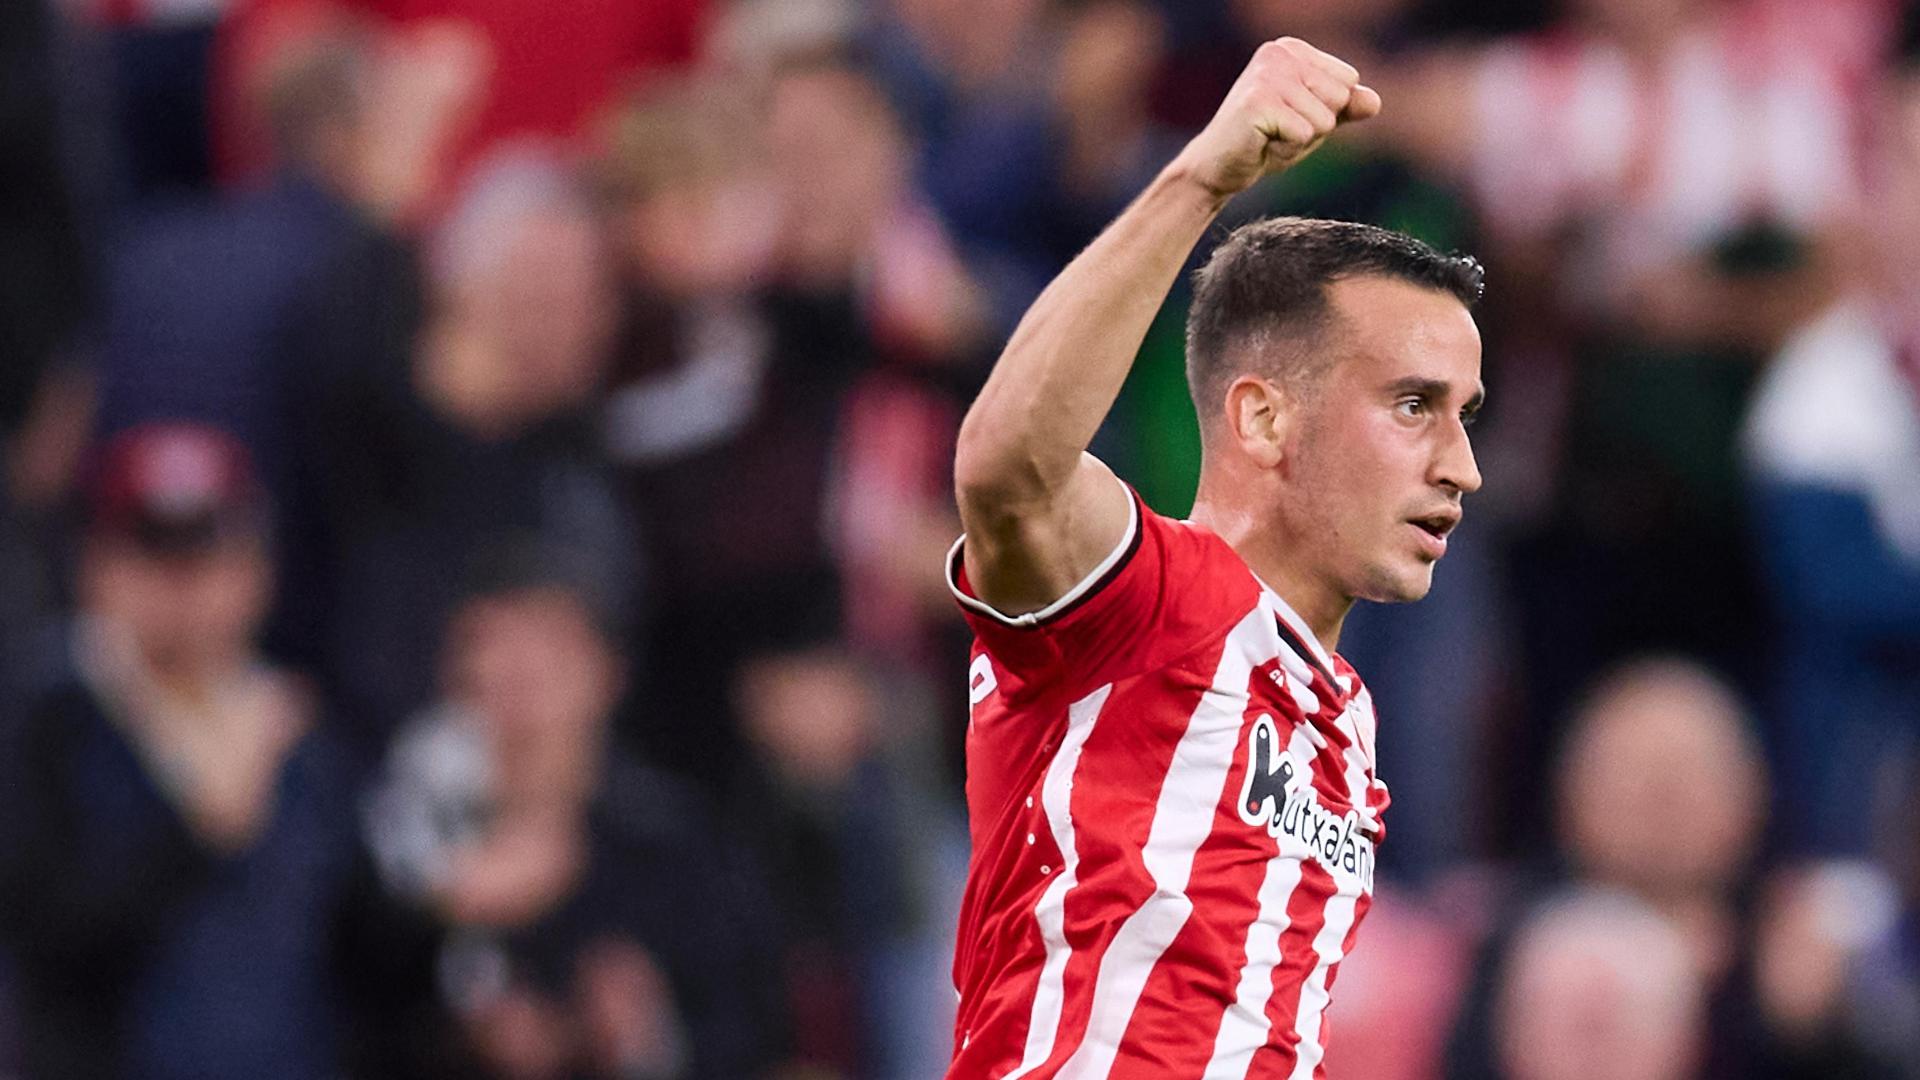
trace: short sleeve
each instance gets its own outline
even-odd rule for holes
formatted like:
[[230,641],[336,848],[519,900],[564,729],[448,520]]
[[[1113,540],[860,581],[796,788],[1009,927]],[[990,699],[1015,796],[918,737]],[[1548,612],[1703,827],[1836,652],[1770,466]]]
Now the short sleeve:
[[979,647],[998,667],[1003,689],[1018,696],[1063,690],[1075,695],[1149,669],[1184,654],[1245,611],[1257,598],[1258,585],[1225,543],[1202,529],[1155,514],[1129,487],[1131,513],[1126,532],[1108,556],[1063,596],[1039,611],[1018,615],[1001,613],[975,595],[965,575],[964,535],[948,553],[947,582],[976,636]]

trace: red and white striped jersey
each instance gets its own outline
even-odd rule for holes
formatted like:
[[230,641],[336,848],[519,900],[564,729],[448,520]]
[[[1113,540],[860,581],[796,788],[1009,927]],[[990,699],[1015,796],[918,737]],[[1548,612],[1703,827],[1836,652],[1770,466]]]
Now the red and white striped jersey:
[[1300,619],[1223,540],[1201,526],[1156,515],[1135,496],[1127,538],[1085,581],[1042,612],[1005,617],[970,594],[958,543],[948,559],[949,580],[974,630],[967,788],[973,849],[953,973],[960,998],[950,1079],[1320,1077],[1331,983],[1369,906],[1386,789],[1374,776],[1374,720],[1369,696],[1349,665],[1323,652]]

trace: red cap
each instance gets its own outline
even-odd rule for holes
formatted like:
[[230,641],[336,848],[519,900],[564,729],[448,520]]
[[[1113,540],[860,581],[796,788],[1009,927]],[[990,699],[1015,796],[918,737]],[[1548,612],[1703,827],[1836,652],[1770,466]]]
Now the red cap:
[[200,424],[168,422],[141,425],[114,436],[98,449],[91,495],[90,527],[95,533],[119,536],[155,551],[186,552],[203,550],[226,536],[257,533],[265,527],[264,496],[256,481],[250,454],[240,441],[220,429]]

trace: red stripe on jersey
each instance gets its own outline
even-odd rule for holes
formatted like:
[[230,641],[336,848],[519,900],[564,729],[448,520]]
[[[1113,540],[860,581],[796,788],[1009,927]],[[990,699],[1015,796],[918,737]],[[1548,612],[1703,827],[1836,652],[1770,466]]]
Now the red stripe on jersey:
[[1317,862],[1302,863],[1301,879],[1288,903],[1288,924],[1280,942],[1282,960],[1273,973],[1274,992],[1265,1009],[1270,1027],[1269,1042],[1254,1058],[1247,1077],[1284,1079],[1291,1075],[1297,1059],[1299,1038],[1297,1029],[1303,989],[1319,958],[1311,946],[1323,927],[1326,905],[1338,890],[1331,876]]
[[[1250,827],[1241,819],[1237,805],[1251,762],[1249,754],[1237,751],[1215,803],[1215,820],[1210,834],[1195,857],[1189,895],[1200,918],[1189,919],[1148,982],[1125,1036],[1131,1066],[1155,1069],[1153,1075],[1202,1077],[1216,1053],[1216,1037],[1230,1007],[1236,1002],[1242,972],[1248,961],[1247,932],[1261,913],[1261,888],[1279,844],[1263,829]],[[1236,745],[1245,748],[1258,720],[1272,712],[1259,690],[1272,684],[1280,666],[1277,657],[1258,666],[1251,675]]]

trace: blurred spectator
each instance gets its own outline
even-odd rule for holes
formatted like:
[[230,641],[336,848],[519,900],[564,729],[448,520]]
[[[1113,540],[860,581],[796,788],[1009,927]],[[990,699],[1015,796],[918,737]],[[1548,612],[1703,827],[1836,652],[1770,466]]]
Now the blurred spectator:
[[1058,15],[1050,92],[1052,159],[1042,187],[1053,186],[1049,239],[1062,261],[1069,259],[1107,224],[1180,148],[1182,137],[1159,124],[1150,107],[1154,81],[1166,62],[1167,28],[1160,12],[1142,0],[1098,0],[1065,8]]
[[265,506],[243,448],[218,431],[184,424],[132,429],[101,450],[80,566],[72,668],[7,716],[0,760],[0,873],[5,937],[19,969],[25,1075],[32,1077],[330,1077],[336,1075],[334,1010],[328,961],[332,929],[355,865],[351,817],[337,762],[313,733],[315,708],[295,680],[262,662],[253,642],[271,589]]
[[1920,763],[1914,744],[1920,734],[1920,505],[1920,257],[1920,71],[1910,59],[1906,71],[1887,80],[1876,103],[1873,199],[1861,209],[1843,294],[1789,337],[1770,364],[1746,423],[1743,449],[1754,501],[1751,525],[1767,561],[1769,594],[1787,627],[1770,686],[1782,772],[1783,841],[1810,856],[1866,855],[1905,838],[1911,823],[1898,815]]
[[607,419],[609,453],[621,465],[643,467],[688,456],[739,436],[757,406],[771,358],[770,327],[755,295],[770,279],[781,220],[776,178],[764,154],[762,126],[751,123],[752,101],[739,88],[693,78],[658,82],[615,103],[602,125],[596,175],[607,209],[608,245],[618,264],[622,302]]
[[751,1077],[774,1065],[783,1031],[783,1006],[765,949],[771,929],[760,884],[718,835],[684,785],[614,749],[611,727],[625,688],[615,612],[594,577],[564,551],[513,540],[488,549],[446,635],[439,701],[410,720],[398,735],[367,813],[367,826],[389,888],[439,919],[448,933],[437,963],[440,987],[467,1050],[453,1074],[510,1078]]
[[[390,92],[395,70],[429,71],[435,58],[396,53],[369,19],[312,12],[260,28],[263,36],[241,72],[249,115],[268,136],[278,168],[265,185],[225,197],[184,204],[143,216],[116,242],[110,264],[102,356],[101,425],[109,433],[157,417],[190,417],[233,431],[251,447],[275,496],[286,497],[292,460],[301,450],[289,418],[295,373],[284,371],[273,349],[293,306],[351,253],[370,243],[437,181],[437,146],[445,142],[457,119],[461,102]],[[406,151],[395,154],[387,132],[398,125],[408,129]]]
[[1871,952],[1893,939],[1898,903],[1888,876],[1867,864],[1828,860],[1794,866],[1768,882],[1756,921],[1755,978],[1758,1011],[1752,1072],[1779,1080],[1830,1078],[1834,1080],[1889,1080],[1912,1076],[1916,1003],[1884,994],[1892,987],[1875,981],[1887,972],[1869,968]]
[[[1905,1076],[1920,1075],[1920,836],[1908,829],[1902,849],[1896,853],[1890,867],[1896,898],[1889,916],[1872,927],[1853,957],[1847,1018],[1864,1043],[1903,1069]],[[1848,923],[1862,905],[1856,900],[1860,887],[1834,907],[1845,913]],[[1909,821],[1920,808],[1920,790],[1909,789]],[[1842,938],[1850,945],[1859,940],[1848,935]],[[1855,874],[1854,882],[1872,875]],[[1830,927],[1842,925],[1837,921],[1826,924]]]
[[130,207],[207,192],[212,182],[209,131],[209,102],[216,28],[232,0],[66,0],[61,4],[100,37],[107,59],[114,141],[124,188],[119,194]]
[[4,446],[4,470],[0,472],[0,679],[27,661],[24,654],[34,646],[30,629],[45,620],[63,598],[65,505],[92,422],[92,379],[84,360],[84,343],[95,298],[97,222],[86,213],[89,182],[101,179],[78,164],[76,101],[85,98],[85,74],[96,74],[76,58],[71,36],[48,0],[23,0],[0,11],[0,69],[10,73],[0,84],[0,358],[0,445]]
[[1704,1020],[1704,988],[1681,930],[1627,895],[1603,890],[1576,890],[1547,902],[1518,932],[1496,1008],[1498,1073],[1483,1073],[1521,1080],[1687,1080],[1698,1075]]
[[[1738,941],[1732,904],[1752,867],[1766,815],[1766,772],[1757,738],[1743,707],[1726,684],[1703,668],[1678,660],[1644,660],[1617,668],[1591,689],[1574,722],[1558,773],[1558,824],[1562,849],[1579,876],[1632,892],[1658,908],[1684,932],[1701,970],[1710,980],[1726,973]],[[1673,845],[1648,843],[1641,826],[1648,822],[1684,823],[1686,842]]]
[[877,345],[855,276],[866,274],[875,221],[892,208],[898,172],[887,155],[894,137],[877,125],[885,113],[871,87],[850,71],[805,68],[780,75],[764,102],[692,88],[664,88],[636,99],[614,120],[607,164],[626,275],[626,321],[619,341],[607,436],[642,525],[657,592],[649,616],[654,651],[646,680],[663,713],[649,737],[663,761],[719,784],[735,755],[714,750],[740,747],[737,724],[712,721],[734,715],[725,691],[738,660],[764,646],[816,640],[840,629],[839,585],[825,524],[826,490],[838,419],[849,384],[873,364]]
[[[694,57],[705,25],[708,0],[572,0],[559,15],[549,6],[512,0],[320,0],[328,6],[374,15],[435,57],[450,49],[465,57],[482,56],[490,76],[479,99],[473,125],[456,144],[453,158],[463,166],[474,163],[500,142],[533,138],[570,140],[614,95],[650,73],[686,64]],[[271,20],[287,10],[312,5],[316,0],[238,0],[226,31],[236,40],[247,38],[257,20]],[[225,140],[226,168],[236,176],[259,166],[258,146],[243,137]],[[432,88],[436,80],[401,70],[401,88]]]
[[947,925],[930,925],[931,896],[940,857],[963,831],[954,811],[929,797],[897,758],[897,697],[882,728],[882,686],[864,666],[830,646],[758,656],[744,666],[735,687],[753,750],[750,778],[728,802],[737,809],[742,834],[754,840],[782,888],[781,902],[789,934],[779,978],[795,1015],[798,1062],[846,1078],[910,1076],[943,1063],[926,1052],[929,1046],[950,1048],[954,1006],[945,986],[937,989],[925,970],[902,967],[903,957],[925,964],[934,951],[920,943],[951,941]]
[[[824,61],[789,64],[773,83],[772,157],[780,174],[789,228],[780,266],[789,288],[847,293],[859,313],[873,349],[871,368],[853,373],[841,397],[823,497],[825,539],[841,576],[846,639],[859,651],[951,686],[963,679],[964,648],[957,648],[944,584],[928,580],[923,569],[941,558],[959,529],[950,494],[952,448],[962,410],[984,372],[989,343],[985,292],[962,261],[948,233],[910,183],[913,142],[874,83],[852,66]],[[959,695],[952,695],[954,710],[941,714],[956,734],[964,724]]]
[[[1752,996],[1747,974],[1747,939],[1743,899],[1766,815],[1766,775],[1760,747],[1740,703],[1723,681],[1697,665],[1677,660],[1641,660],[1615,669],[1590,689],[1572,724],[1556,777],[1557,819],[1563,867],[1559,877],[1618,891],[1647,906],[1678,933],[1684,954],[1675,958],[1689,969],[1706,1006],[1697,1060],[1700,1075],[1729,1078],[1750,1075]],[[1496,931],[1483,954],[1479,984],[1467,1004],[1450,1053],[1451,1075],[1490,1076],[1498,1050],[1494,1026],[1499,990],[1514,962],[1513,940]]]
[[876,82],[860,68],[837,60],[795,58],[777,69],[768,89],[768,151],[782,211],[781,241],[776,254],[779,280],[789,291],[819,295],[848,294],[868,324],[868,331],[888,354],[932,365],[979,360],[986,329],[984,295],[955,252],[952,239],[910,180],[914,143]]
[[[391,225],[412,226],[430,216],[465,162],[454,156],[472,134],[476,114],[492,88],[492,59],[486,40],[467,23],[436,19],[401,25],[354,6],[329,0],[296,0],[231,19],[223,36],[220,129],[227,157],[244,157],[247,167],[229,178],[229,188],[245,190],[278,173],[313,171],[309,131],[331,120],[336,126],[324,171],[329,185],[375,219]],[[348,67],[340,69],[342,43],[354,46]],[[330,73],[333,85],[314,77]]]
[[1005,334],[1055,270],[1083,246],[1172,149],[1151,122],[1143,95],[1161,58],[1164,29],[1157,13],[1144,4],[1119,0],[1053,11],[1039,0],[996,0],[990,5],[952,0],[894,0],[878,7],[860,42],[920,151],[917,178],[987,290],[992,325]]
[[30,409],[44,372],[63,351],[71,349],[89,308],[92,254],[85,241],[71,163],[74,152],[62,124],[65,54],[60,23],[47,0],[21,0],[0,12],[0,62],[11,75],[0,87],[0,293],[0,353],[9,359],[0,373],[0,431],[17,432]]
[[588,407],[600,383],[613,311],[612,287],[598,224],[574,176],[537,147],[505,147],[474,173],[452,213],[433,238],[424,283],[409,250],[386,243],[360,251],[310,293],[287,334],[279,362],[296,378],[296,437],[303,450],[292,534],[299,546],[281,601],[287,649],[313,665],[351,723],[361,752],[377,755],[394,724],[430,697],[442,626],[459,593],[459,579],[484,538],[502,531],[533,531],[591,565],[600,589],[624,612],[636,601],[634,546],[625,514],[598,462]]

